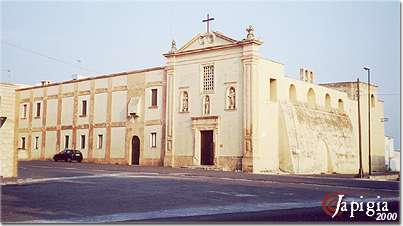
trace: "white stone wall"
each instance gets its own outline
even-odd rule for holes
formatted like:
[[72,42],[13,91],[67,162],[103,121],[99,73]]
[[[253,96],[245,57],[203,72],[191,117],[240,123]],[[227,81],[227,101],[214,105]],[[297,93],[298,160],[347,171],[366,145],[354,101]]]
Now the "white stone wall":
[[125,127],[118,127],[116,128],[111,128],[111,149],[110,154],[111,152],[111,158],[124,158],[125,156],[125,140],[126,134]]
[[[243,100],[242,90],[243,86],[243,68],[241,58],[241,48],[233,48],[220,51],[220,53],[214,52],[205,52],[198,54],[194,54],[176,58],[175,71],[174,105],[173,107],[174,119],[173,132],[175,141],[173,149],[176,156],[192,156],[201,150],[194,150],[192,127],[192,122],[191,117],[198,117],[203,116],[203,97],[206,96],[202,92],[203,65],[210,64],[214,65],[214,92],[207,94],[210,98],[210,116],[220,116],[218,128],[219,132],[216,138],[215,156],[242,156],[243,150],[242,144],[243,130],[242,128]],[[228,83],[232,83],[236,89],[237,106],[236,110],[230,111],[226,111],[226,90]],[[189,95],[189,113],[184,113],[180,112],[180,95],[182,90],[187,90]]]
[[117,91],[112,93],[112,122],[125,122],[127,117],[127,91]]
[[[88,95],[84,95],[82,96],[78,96],[78,105],[77,114],[78,112],[77,123],[79,125],[87,124],[89,123],[90,107],[91,103],[90,102],[90,96]],[[86,115],[84,116],[82,111],[83,111],[82,107],[83,103],[81,103],[85,100],[87,102],[86,107]]]
[[[31,144],[32,148],[31,149],[31,159],[39,159],[40,157],[41,152],[42,148],[42,132],[32,132],[31,140]],[[38,137],[38,143],[36,148],[36,146],[35,141],[36,143],[36,137]]]
[[61,117],[61,125],[72,125],[73,121],[73,97],[65,97],[67,98],[62,98],[62,107],[61,112],[62,110]]
[[[76,149],[81,151],[84,159],[88,158],[89,140],[89,138],[88,129],[79,129],[77,130],[76,145]],[[84,148],[82,148],[81,135],[85,136],[85,141]]]
[[[149,162],[154,165],[154,161],[159,161],[165,149],[164,144],[166,143],[162,143],[165,133],[163,125],[165,106],[164,100],[166,95],[164,87],[165,85],[165,75],[163,70],[159,70],[155,71],[145,72],[145,87],[146,85],[144,96],[144,120],[146,123],[144,126],[144,133],[143,152],[142,156],[143,160],[150,159]],[[157,106],[152,106],[152,89],[157,89]],[[151,147],[151,133],[156,133],[156,147]]]
[[[47,131],[46,134],[45,152],[45,158],[53,158],[54,154],[60,151],[62,150],[57,150],[56,146],[57,138],[57,132],[55,131]],[[64,136],[62,136],[61,141],[64,142]],[[65,146],[60,146],[63,147]]]
[[94,123],[101,123],[106,122],[107,102],[107,93],[102,93],[98,94],[95,94],[94,107],[94,112],[99,112],[98,114],[94,114]]
[[58,107],[58,100],[56,99],[49,99],[47,102],[47,108],[46,121],[46,125],[50,127],[53,127],[57,125],[57,121]]
[[[105,158],[106,146],[106,129],[104,128],[96,128],[94,129],[93,144],[93,157],[96,159],[103,159]],[[98,145],[98,135],[102,135],[102,146],[101,149]]]

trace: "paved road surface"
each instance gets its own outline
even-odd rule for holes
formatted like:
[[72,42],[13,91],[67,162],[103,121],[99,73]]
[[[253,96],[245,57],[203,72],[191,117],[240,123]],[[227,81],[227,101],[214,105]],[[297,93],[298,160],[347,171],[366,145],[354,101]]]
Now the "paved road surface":
[[385,181],[374,181],[336,176],[325,177],[321,176],[257,175],[232,172],[222,172],[190,169],[91,164],[92,163],[71,163],[44,161],[32,161],[19,163],[19,184],[2,185],[2,222],[47,222],[96,223],[146,221],[157,222],[240,221],[276,222],[349,221],[365,221],[374,219],[358,213],[352,219],[345,213],[333,219],[324,212],[320,204],[326,193],[341,192],[349,199],[362,200],[385,200],[389,202],[389,213],[399,213],[399,182]]

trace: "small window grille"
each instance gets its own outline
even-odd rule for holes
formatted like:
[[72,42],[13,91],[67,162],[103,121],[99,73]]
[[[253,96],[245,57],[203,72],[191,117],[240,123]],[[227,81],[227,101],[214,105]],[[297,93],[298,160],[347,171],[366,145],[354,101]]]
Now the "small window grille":
[[204,66],[203,69],[203,91],[213,91],[214,89],[214,65],[210,65],[208,66]]

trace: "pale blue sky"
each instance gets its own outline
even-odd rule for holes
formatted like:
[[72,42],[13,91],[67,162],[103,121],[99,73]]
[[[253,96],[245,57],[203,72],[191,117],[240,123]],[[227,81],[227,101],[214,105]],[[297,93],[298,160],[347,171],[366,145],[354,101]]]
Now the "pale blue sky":
[[[93,1],[57,2],[14,2],[2,1],[1,5],[2,9],[2,40],[59,59],[69,64],[63,64],[2,43],[1,72],[3,81],[15,83],[33,84],[43,80],[61,81],[70,79],[72,74],[95,75],[97,71],[104,74],[164,65],[165,61],[162,54],[169,50],[171,40],[175,38],[179,47],[189,40],[196,34],[205,30],[205,25],[201,21],[208,13],[216,19],[212,22],[212,30],[219,31],[236,39],[244,39],[246,26],[252,24],[255,28],[255,34],[265,42],[260,51],[264,57],[284,63],[287,75],[298,79],[298,71],[301,66],[311,68],[316,73],[316,83],[344,81],[355,81],[357,77],[366,82],[366,72],[361,68],[365,65],[371,68],[372,81],[379,86],[380,98],[385,101],[385,117],[390,119],[385,124],[385,134],[395,138],[395,146],[400,148],[400,5],[398,1],[358,2],[304,2],[256,1],[258,2],[226,1],[217,3],[209,1],[197,2],[171,2],[109,1],[97,2]],[[92,71],[80,70],[79,66],[91,69]]]

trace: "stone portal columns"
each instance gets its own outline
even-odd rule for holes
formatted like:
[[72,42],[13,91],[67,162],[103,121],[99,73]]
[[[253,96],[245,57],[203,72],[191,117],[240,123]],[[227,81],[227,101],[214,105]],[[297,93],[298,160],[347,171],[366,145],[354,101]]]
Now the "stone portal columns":
[[254,144],[254,136],[257,136],[252,132],[256,130],[257,123],[252,122],[259,118],[257,117],[258,111],[257,107],[258,101],[257,89],[258,75],[258,65],[259,61],[258,46],[262,44],[262,42],[253,38],[249,39],[243,40],[243,55],[242,59],[243,63],[243,100],[244,98],[243,126],[244,146],[242,162],[242,171],[247,172],[253,172],[253,159],[255,154],[256,148],[253,148],[258,144]]
[[173,116],[174,112],[175,100],[174,96],[175,92],[175,56],[166,55],[167,59],[166,74],[167,80],[167,89],[166,112],[167,110],[166,117],[167,121],[166,132],[166,151],[164,159],[164,166],[174,166],[174,153],[173,126],[174,126],[173,121],[174,117]]

